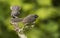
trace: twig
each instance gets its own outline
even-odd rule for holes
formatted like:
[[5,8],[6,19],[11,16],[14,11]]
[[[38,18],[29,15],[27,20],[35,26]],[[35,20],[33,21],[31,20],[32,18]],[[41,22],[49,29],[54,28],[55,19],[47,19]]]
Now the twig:
[[18,23],[14,23],[16,22],[13,23],[14,29],[17,33],[19,37],[20,38],[27,38],[27,37],[24,33],[24,32],[23,28],[19,28]]
[[19,28],[17,24],[14,24],[15,30],[20,38],[27,38],[27,37],[23,32],[23,28]]

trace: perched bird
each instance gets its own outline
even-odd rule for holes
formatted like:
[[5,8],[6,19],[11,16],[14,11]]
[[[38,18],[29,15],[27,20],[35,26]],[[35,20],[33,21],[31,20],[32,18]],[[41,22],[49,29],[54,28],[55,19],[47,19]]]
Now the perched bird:
[[38,17],[38,15],[34,14],[30,14],[24,18],[23,19],[21,22],[24,24],[24,29],[32,29],[34,26],[35,22]]
[[18,15],[19,17],[20,11],[19,13],[20,7],[18,6],[12,6],[10,7],[11,11],[11,17],[13,18],[17,18]]
[[26,24],[24,25],[29,24],[35,22],[38,17],[39,16],[35,14],[31,14],[27,16],[22,20],[22,23]]

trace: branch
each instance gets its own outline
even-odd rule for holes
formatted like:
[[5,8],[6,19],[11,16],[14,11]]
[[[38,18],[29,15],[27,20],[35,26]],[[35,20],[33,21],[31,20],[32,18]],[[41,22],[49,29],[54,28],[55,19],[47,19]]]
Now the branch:
[[13,23],[14,29],[18,35],[19,37],[20,38],[27,38],[27,37],[24,33],[24,32],[23,28],[19,28],[18,23],[13,22],[15,23]]

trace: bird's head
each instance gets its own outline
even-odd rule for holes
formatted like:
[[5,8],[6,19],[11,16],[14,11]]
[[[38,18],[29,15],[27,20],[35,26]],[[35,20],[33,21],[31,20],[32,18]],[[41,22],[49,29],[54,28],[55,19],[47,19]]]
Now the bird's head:
[[38,15],[34,14],[33,17],[38,18]]

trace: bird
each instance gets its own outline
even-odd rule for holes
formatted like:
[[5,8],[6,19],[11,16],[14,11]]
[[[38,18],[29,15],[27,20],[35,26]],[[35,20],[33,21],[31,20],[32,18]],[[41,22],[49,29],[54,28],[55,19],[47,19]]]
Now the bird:
[[29,14],[29,15],[24,18],[23,17],[22,23],[26,24],[24,25],[32,23],[35,21],[36,21],[36,20],[38,17],[38,15],[34,14]]
[[15,5],[16,6],[12,6],[10,7],[11,13],[11,17],[14,18],[18,18],[18,17],[20,14],[19,10],[21,9],[19,6]]
[[24,30],[27,29],[32,29],[34,26],[35,22],[38,17],[38,15],[34,14],[30,14],[23,18],[23,20],[21,21],[24,25]]

